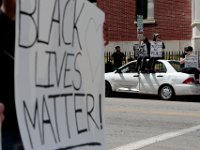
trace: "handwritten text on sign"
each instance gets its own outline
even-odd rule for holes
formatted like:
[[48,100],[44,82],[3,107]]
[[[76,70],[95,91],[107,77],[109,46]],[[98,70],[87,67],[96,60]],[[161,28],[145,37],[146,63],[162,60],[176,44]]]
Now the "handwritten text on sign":
[[146,44],[138,45],[140,44],[135,44],[133,48],[135,55],[135,57],[147,57],[148,55],[147,48]]
[[162,57],[163,55],[162,46],[162,42],[152,41],[151,43],[150,56],[151,57]]
[[104,128],[102,110],[102,103],[104,96],[104,89],[103,38],[102,29],[104,18],[104,14],[95,6],[85,0],[23,0],[19,0],[17,6],[17,16],[16,29],[17,33],[16,40],[15,86],[16,92],[16,106],[20,129],[25,149],[45,150],[52,149],[92,149],[99,150],[105,149],[104,136]]
[[185,58],[185,68],[198,68],[198,56],[196,55],[189,55],[191,56],[186,55]]

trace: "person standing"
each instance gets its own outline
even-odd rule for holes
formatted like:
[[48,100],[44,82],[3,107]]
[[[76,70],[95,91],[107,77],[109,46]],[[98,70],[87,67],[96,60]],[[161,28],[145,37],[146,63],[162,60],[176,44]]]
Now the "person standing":
[[139,72],[139,67],[140,65],[140,70],[142,73],[146,73],[145,69],[146,65],[146,60],[150,58],[150,48],[151,44],[148,39],[149,38],[145,37],[141,44],[141,48],[142,48],[144,53],[143,54],[143,55],[138,57],[137,60],[136,71]]
[[113,60],[114,58],[114,69],[113,67],[114,70],[120,67],[121,65],[122,67],[122,63],[125,56],[124,53],[121,52],[120,46],[116,46],[115,49],[116,50],[112,55]]
[[1,75],[0,80],[1,86],[0,101],[5,107],[5,119],[2,128],[2,149],[5,150],[22,149],[22,144],[20,135],[19,130],[16,113],[14,95],[14,59],[15,37],[15,22],[16,0],[2,0],[2,4],[0,10],[0,61]]
[[163,41],[162,42],[160,34],[156,33],[153,35],[153,43],[154,41],[156,45],[158,42],[161,42],[162,48],[162,56],[160,57],[151,57],[148,64],[148,67],[151,73],[155,73],[155,69],[154,71],[156,61],[159,59],[164,59],[164,53],[165,45]]
[[165,45],[163,41],[161,39],[161,38],[160,34],[156,33],[153,35],[153,41],[158,42],[162,42],[162,46],[163,51],[165,49]]

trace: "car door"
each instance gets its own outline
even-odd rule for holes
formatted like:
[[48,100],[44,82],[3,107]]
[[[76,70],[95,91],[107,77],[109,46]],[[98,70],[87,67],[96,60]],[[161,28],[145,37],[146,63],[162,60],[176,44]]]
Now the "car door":
[[128,64],[121,68],[116,71],[116,74],[114,79],[115,81],[116,86],[117,84],[118,89],[117,89],[118,91],[131,92],[138,92],[139,88],[139,75],[135,70],[136,66],[136,62],[132,62]]
[[155,73],[144,73],[140,75],[140,92],[145,93],[153,94],[157,94],[158,93],[158,89],[162,83],[166,82],[167,74],[167,70],[165,66],[162,62],[156,62],[154,70],[155,70]]

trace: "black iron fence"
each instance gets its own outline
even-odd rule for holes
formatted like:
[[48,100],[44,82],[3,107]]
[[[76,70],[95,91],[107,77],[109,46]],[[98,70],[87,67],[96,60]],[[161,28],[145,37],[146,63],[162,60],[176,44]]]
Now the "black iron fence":
[[[164,54],[164,59],[169,60],[179,60],[181,55],[185,52],[183,51],[165,51]],[[104,53],[105,61],[105,72],[109,72],[112,71],[113,63],[113,61],[112,56],[113,52],[106,52]],[[134,55],[134,51],[132,52],[124,52],[125,57],[124,58],[123,64],[125,64],[130,61],[137,59],[138,58]],[[200,58],[200,50],[194,52],[196,53],[194,54],[198,55],[199,60]]]

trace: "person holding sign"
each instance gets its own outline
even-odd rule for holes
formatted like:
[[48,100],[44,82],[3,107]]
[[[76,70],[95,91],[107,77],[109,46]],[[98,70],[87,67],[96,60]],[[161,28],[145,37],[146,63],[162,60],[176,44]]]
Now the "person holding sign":
[[[165,45],[163,41],[162,42],[160,34],[156,33],[153,35],[153,41],[156,42],[161,42],[162,44],[162,50],[166,49],[165,48]],[[164,58],[164,51],[162,51],[163,53],[162,57]]]
[[150,57],[151,57],[148,64],[148,67],[151,73],[155,73],[154,69],[156,60],[160,59],[164,59],[164,52],[163,50],[165,49],[165,45],[163,41],[161,40],[161,36],[157,33],[156,32],[153,36],[153,41],[151,43]]
[[[145,37],[141,44],[141,47],[143,51],[142,55],[139,55],[137,61],[136,71],[138,72],[139,66],[141,66],[140,71],[143,73],[147,72],[145,71],[146,63],[146,59],[149,59],[150,57],[150,47],[151,45],[147,37]],[[142,62],[140,61],[143,60]]]
[[193,48],[190,46],[184,48],[184,52],[182,56],[180,58],[180,63],[182,68],[182,72],[184,72],[190,74],[194,74],[195,79],[195,83],[199,84],[199,78],[200,70],[198,62],[198,58],[197,55],[193,54]]
[[1,76],[0,81],[1,79],[1,88],[0,101],[5,107],[5,120],[2,127],[2,149],[5,150],[10,150],[15,149],[18,144],[21,143],[21,140],[19,132],[17,120],[15,107],[14,92],[14,56],[15,34],[15,14],[16,0],[3,0],[2,3],[0,11],[0,60]]

